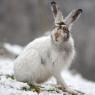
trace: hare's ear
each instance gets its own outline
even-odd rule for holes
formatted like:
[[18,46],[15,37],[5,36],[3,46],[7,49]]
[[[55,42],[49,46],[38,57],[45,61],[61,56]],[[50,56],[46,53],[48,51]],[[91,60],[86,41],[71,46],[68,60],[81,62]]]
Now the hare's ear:
[[65,23],[69,26],[71,26],[73,23],[74,22],[78,19],[82,12],[82,9],[78,9],[71,11],[71,13],[64,19],[64,23]]
[[62,13],[59,8],[55,1],[52,1],[51,3],[51,7],[53,14],[55,22],[55,24],[57,24],[61,22],[63,22],[63,17]]

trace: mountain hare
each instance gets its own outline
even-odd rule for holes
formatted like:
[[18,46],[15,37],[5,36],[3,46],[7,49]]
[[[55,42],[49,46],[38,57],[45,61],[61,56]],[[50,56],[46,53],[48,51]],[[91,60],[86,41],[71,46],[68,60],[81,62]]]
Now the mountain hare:
[[14,72],[15,76],[18,81],[26,82],[37,83],[42,83],[46,81],[52,76],[53,76],[56,78],[57,82],[57,84],[62,86],[62,90],[65,91],[66,91],[72,94],[77,94],[77,92],[69,88],[65,83],[61,76],[61,73],[64,68],[71,64],[72,61],[75,55],[74,42],[71,33],[70,34],[71,27],[73,23],[79,17],[82,12],[82,9],[78,9],[74,10],[64,19],[62,15],[62,13],[57,5],[55,1],[54,1],[52,2],[51,3],[51,7],[53,14],[55,23],[55,27],[52,30],[50,35],[41,37],[36,39],[28,44],[23,51],[18,57],[15,61],[14,68]]

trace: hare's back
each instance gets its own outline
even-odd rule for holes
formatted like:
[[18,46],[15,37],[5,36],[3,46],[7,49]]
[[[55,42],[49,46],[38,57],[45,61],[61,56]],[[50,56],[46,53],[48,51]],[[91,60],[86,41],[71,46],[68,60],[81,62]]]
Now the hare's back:
[[41,37],[36,39],[28,44],[25,48],[24,51],[26,51],[32,48],[33,49],[37,50],[44,49],[50,47],[51,43],[51,39],[50,36],[44,36],[46,37]]

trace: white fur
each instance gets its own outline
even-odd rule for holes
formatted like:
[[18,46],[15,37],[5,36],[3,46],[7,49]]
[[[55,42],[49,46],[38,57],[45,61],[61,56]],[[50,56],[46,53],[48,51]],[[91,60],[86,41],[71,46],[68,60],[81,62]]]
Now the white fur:
[[[48,36],[39,38],[34,40],[33,42],[29,43],[20,55],[15,61],[15,65],[14,67],[16,79],[19,81],[23,81],[36,82],[43,82],[45,81],[52,76],[54,76],[53,73],[57,72],[61,72],[64,68],[70,64],[73,58],[75,53],[73,40],[71,36],[68,41],[65,44],[62,50],[56,46],[54,45],[53,44],[51,40],[52,40],[50,35]],[[65,48],[68,49],[66,52]]]
[[[68,91],[68,92],[73,94],[77,94],[76,92],[69,88],[68,87],[65,83],[61,76],[61,73],[64,68],[69,66],[72,62],[73,59],[75,55],[74,42],[72,37],[68,30],[70,30],[70,27],[72,24],[77,18],[80,14],[82,10],[81,9],[75,10],[73,13],[72,11],[68,17],[63,21],[63,19],[63,17],[61,11],[60,11],[57,6],[56,8],[56,4],[57,3],[53,2],[50,4],[52,5],[52,9],[54,13],[55,24],[55,28],[52,30],[50,35],[41,37],[36,39],[28,44],[18,58],[15,60],[14,65],[14,73],[17,80],[20,81],[34,83],[41,83],[47,81],[50,77],[54,76],[56,78],[57,82],[57,84],[61,85],[63,90]],[[65,24],[60,26],[58,23],[62,23],[60,22],[65,22]],[[56,10],[58,11],[56,17]],[[69,33],[69,36],[66,35]],[[62,18],[62,19],[60,19],[58,18]],[[69,39],[66,39],[67,38]]]

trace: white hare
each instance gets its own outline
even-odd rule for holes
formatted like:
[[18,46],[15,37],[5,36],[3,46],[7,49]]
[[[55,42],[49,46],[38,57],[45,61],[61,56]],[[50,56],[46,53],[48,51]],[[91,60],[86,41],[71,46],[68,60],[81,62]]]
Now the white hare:
[[37,83],[42,83],[46,81],[52,76],[53,76],[56,78],[57,82],[57,84],[61,85],[63,90],[68,91],[68,92],[76,95],[78,93],[74,91],[67,86],[61,76],[61,73],[64,68],[71,64],[72,61],[75,55],[74,42],[70,32],[71,27],[74,21],[79,17],[82,12],[82,9],[78,9],[74,10],[64,19],[62,15],[62,13],[57,5],[55,1],[54,1],[52,2],[51,3],[51,7],[53,14],[55,22],[55,26],[53,30],[52,30],[50,35],[41,37],[36,39],[28,44],[23,51],[18,57],[15,61],[14,68],[14,72],[15,76],[18,81],[26,82]]

